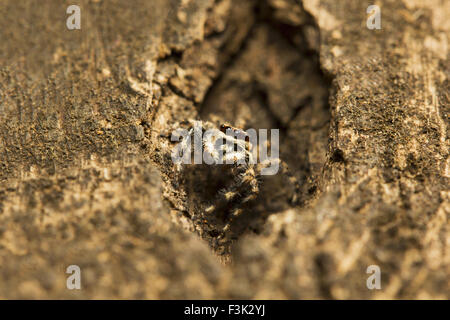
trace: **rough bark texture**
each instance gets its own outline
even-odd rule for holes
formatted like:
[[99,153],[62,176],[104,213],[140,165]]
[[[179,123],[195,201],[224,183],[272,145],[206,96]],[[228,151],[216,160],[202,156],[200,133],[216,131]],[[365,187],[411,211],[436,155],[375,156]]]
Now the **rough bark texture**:
[[[380,1],[382,30],[366,29],[366,9],[371,3],[363,1],[303,0],[224,0],[80,1],[82,30],[68,30],[65,24],[70,1],[7,1],[0,4],[0,247],[0,298],[355,298],[450,298],[450,218],[449,99],[449,1]],[[196,119],[230,123],[243,128],[280,128],[280,153],[302,185],[300,205],[289,204],[292,187],[282,175],[263,178],[260,196],[233,225],[231,241],[219,244],[216,234],[228,217],[207,217],[200,209],[224,183],[213,169],[193,166],[179,174],[171,161],[170,128],[177,120]],[[67,290],[65,269],[70,265],[81,266],[82,290]],[[377,264],[381,270],[382,290],[368,290],[366,268]]]

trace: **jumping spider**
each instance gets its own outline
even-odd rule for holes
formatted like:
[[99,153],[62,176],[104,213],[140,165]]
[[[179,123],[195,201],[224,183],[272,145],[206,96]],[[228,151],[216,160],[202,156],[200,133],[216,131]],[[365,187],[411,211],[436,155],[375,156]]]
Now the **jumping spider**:
[[[241,215],[244,211],[243,207],[248,203],[255,200],[260,191],[260,179],[262,170],[276,163],[281,172],[287,176],[291,184],[295,187],[295,192],[290,202],[297,203],[300,187],[298,181],[290,172],[286,163],[278,158],[271,158],[257,163],[254,156],[252,144],[246,131],[224,124],[220,125],[219,130],[213,123],[206,121],[201,121],[201,129],[194,129],[199,127],[200,121],[188,120],[183,123],[188,124],[189,128],[183,139],[177,147],[175,154],[180,158],[187,157],[191,160],[191,141],[196,141],[201,142],[201,151],[203,158],[208,164],[213,166],[220,165],[228,166],[233,178],[230,184],[218,191],[213,202],[202,209],[206,215],[224,213],[229,217],[218,238],[219,240],[225,237],[229,232],[234,219]],[[178,170],[183,170],[179,161],[176,165]]]

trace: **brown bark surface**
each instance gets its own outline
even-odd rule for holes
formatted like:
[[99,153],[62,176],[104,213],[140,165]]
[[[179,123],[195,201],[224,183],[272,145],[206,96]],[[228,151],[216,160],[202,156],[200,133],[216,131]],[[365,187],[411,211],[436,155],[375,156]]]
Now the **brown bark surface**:
[[[449,76],[450,5],[448,1],[380,1],[382,30],[369,30],[366,25],[368,3],[362,1],[302,0],[223,0],[81,1],[81,30],[66,29],[68,1],[6,1],[0,5],[0,184],[0,298],[251,298],[268,299],[337,298],[415,298],[450,298],[450,241]],[[280,154],[301,184],[300,204],[294,206],[289,200],[294,188],[282,174],[262,178],[260,195],[233,224],[231,240],[221,244],[216,237],[228,217],[206,216],[202,209],[223,185],[221,175],[210,167],[192,166],[179,173],[171,161],[170,131],[176,122],[191,119],[226,122],[241,128],[280,128]],[[80,265],[82,290],[67,290],[65,272],[68,265]],[[381,267],[381,290],[368,290],[366,268],[372,264]]]

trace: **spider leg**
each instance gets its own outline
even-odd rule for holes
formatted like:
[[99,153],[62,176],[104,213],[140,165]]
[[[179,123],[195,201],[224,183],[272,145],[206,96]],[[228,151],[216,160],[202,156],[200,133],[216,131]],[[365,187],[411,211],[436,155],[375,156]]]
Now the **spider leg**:
[[243,212],[244,211],[242,208],[236,207],[231,211],[228,221],[222,230],[222,233],[218,236],[218,240],[220,240],[224,239],[227,234],[229,234],[229,232],[231,228],[231,226],[235,218],[239,217]]
[[242,172],[237,175],[234,186],[238,188],[239,192],[238,193],[239,197],[234,204],[227,218],[227,222],[222,230],[222,232],[218,239],[220,240],[224,238],[230,231],[232,225],[235,219],[241,215],[244,211],[243,206],[247,203],[255,199],[259,192],[259,183],[257,175],[254,166],[245,165],[238,168]]
[[242,198],[242,203],[245,203],[254,200],[257,196],[259,192],[259,182],[257,172],[255,169],[256,168],[252,165],[247,165],[242,173],[239,174],[239,179],[241,188],[246,191],[246,195]]
[[243,182],[246,182],[245,174],[247,170],[245,166],[241,165],[233,168],[232,170],[235,175],[230,185],[218,191],[216,198],[213,204],[209,206],[205,209],[205,213],[210,214],[213,212],[218,211],[222,209],[234,201],[238,198],[245,195],[245,188],[242,187]]
[[217,200],[211,205],[204,210],[208,214],[222,210],[224,210],[227,214],[227,219],[226,223],[217,239],[219,241],[223,239],[230,234],[230,230],[235,219],[241,215],[244,211],[243,205],[257,198],[259,191],[259,182],[256,169],[253,165],[242,165],[232,168],[235,173],[235,178],[230,186],[219,191]]
[[206,208],[205,213],[209,214],[222,208],[247,192],[241,192],[250,188],[251,194],[243,197],[243,202],[247,202],[254,199],[259,191],[259,186],[254,167],[245,163],[247,159],[247,154],[241,151],[236,152],[229,152],[224,155],[224,163],[232,163],[236,166],[232,169],[235,175],[233,182],[230,186],[219,191],[216,205],[212,205]]
[[210,214],[214,212],[216,212],[222,209],[232,202],[237,198],[241,195],[240,194],[239,190],[235,184],[234,184],[226,188],[224,188],[219,191],[216,198],[215,202],[211,205],[206,208],[205,211],[206,214]]

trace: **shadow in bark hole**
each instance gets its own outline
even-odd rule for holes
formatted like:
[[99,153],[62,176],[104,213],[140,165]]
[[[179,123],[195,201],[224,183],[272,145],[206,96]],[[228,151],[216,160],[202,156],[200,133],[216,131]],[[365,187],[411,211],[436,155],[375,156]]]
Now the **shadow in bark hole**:
[[[320,175],[326,159],[330,114],[328,100],[330,80],[325,77],[320,68],[317,48],[310,48],[311,43],[318,43],[318,39],[310,39],[320,35],[312,17],[305,13],[305,24],[300,26],[291,26],[275,20],[273,10],[263,6],[258,9],[258,18],[238,53],[234,55],[209,90],[200,109],[201,118],[213,122],[222,122],[246,129],[280,129],[280,158],[287,162],[291,171],[301,184],[300,206],[306,205],[320,190]],[[256,200],[244,208],[244,213],[234,221],[230,238],[234,240],[247,230],[259,233],[269,215],[287,209],[291,206],[289,200],[294,190],[293,186],[286,177],[280,174],[261,177],[261,190]],[[188,195],[190,210],[202,212],[202,208],[213,200],[219,190],[227,185],[233,177],[224,174],[224,170],[205,165],[190,167],[185,174],[185,181],[190,181],[186,188]],[[219,249],[214,239],[228,219],[226,215],[207,217],[200,212],[199,218],[203,224],[203,229],[210,238],[213,248],[221,252],[227,252],[231,243],[225,244],[225,249]]]

